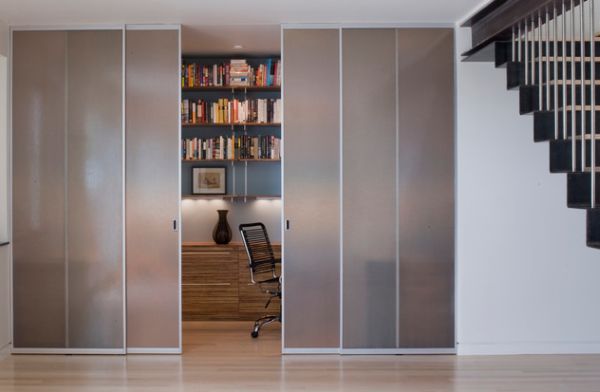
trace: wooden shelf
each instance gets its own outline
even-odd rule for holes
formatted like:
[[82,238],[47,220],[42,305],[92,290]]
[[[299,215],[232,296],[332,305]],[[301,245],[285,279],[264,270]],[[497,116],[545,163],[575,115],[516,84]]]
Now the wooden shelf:
[[202,162],[281,162],[281,160],[279,159],[192,159],[194,160],[186,159],[182,159],[182,162],[195,162],[193,163]]
[[242,126],[251,127],[280,127],[282,123],[198,123],[194,124],[182,124],[182,128],[201,128],[222,127],[244,127]]
[[254,92],[262,91],[267,92],[281,92],[281,86],[202,86],[200,87],[183,87],[182,90],[184,92],[192,92],[215,91],[222,91],[241,92],[245,91]]

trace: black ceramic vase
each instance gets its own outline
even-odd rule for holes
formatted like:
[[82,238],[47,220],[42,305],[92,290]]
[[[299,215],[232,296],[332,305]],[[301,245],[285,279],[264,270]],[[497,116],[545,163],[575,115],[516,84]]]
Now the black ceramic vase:
[[215,243],[223,245],[227,244],[231,241],[232,237],[232,232],[227,219],[228,210],[217,210],[219,217],[218,221],[214,228],[213,233],[213,239]]

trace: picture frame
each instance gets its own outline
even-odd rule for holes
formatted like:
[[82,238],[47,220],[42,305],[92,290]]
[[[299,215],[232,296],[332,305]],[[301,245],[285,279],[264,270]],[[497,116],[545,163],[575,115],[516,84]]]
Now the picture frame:
[[227,194],[227,167],[194,167],[192,170],[192,194],[197,195],[223,195]]

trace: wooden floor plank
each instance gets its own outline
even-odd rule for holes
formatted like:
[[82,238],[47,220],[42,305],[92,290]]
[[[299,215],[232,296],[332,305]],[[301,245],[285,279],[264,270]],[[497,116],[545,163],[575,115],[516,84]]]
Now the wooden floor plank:
[[486,392],[490,391],[511,392],[600,392],[600,355],[572,356],[515,356],[493,357],[419,356],[280,356],[280,329],[276,326],[267,327],[259,339],[254,340],[249,337],[251,322],[189,322],[184,324],[184,354],[180,356],[150,356],[146,355],[114,356],[11,356],[0,359],[0,392],[36,392],[40,391],[57,392],[86,391],[94,392],[123,391],[280,391],[441,392]]

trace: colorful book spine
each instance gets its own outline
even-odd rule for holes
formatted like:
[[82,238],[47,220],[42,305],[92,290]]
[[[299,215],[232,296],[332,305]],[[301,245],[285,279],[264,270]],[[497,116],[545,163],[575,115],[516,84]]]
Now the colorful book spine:
[[235,86],[244,87],[248,86],[261,87],[277,87],[281,86],[281,59],[269,59],[256,65],[251,66],[246,59],[234,59],[224,62],[207,64],[192,62],[187,62],[182,65],[181,74],[181,88],[187,88],[212,87],[237,87]]
[[254,136],[242,135],[236,137],[232,136],[228,137],[222,136],[211,138],[194,138],[182,140],[181,148],[182,160],[281,160],[281,140],[274,136]]

